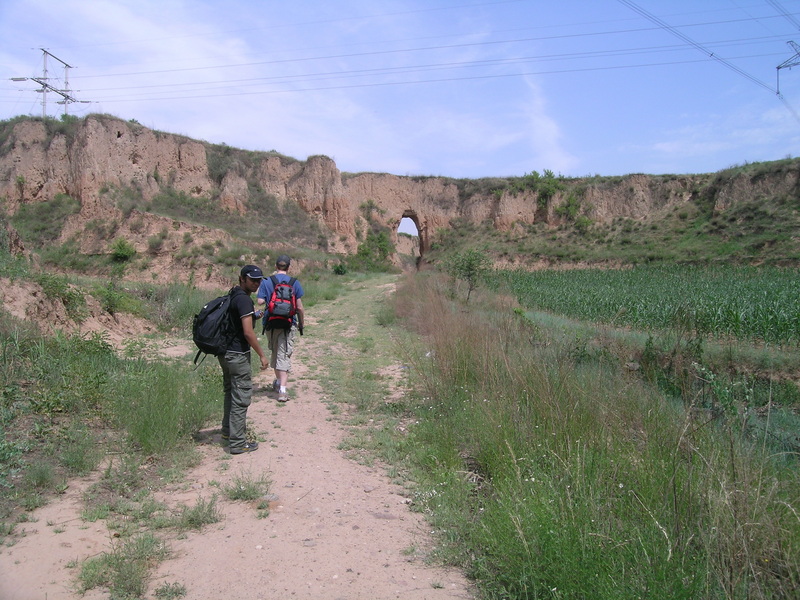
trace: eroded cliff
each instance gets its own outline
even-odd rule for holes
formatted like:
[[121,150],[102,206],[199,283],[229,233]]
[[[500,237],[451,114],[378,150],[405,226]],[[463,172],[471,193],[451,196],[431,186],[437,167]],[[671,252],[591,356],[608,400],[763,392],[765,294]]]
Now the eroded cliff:
[[[367,227],[377,225],[390,228],[392,241],[397,241],[397,226],[403,217],[411,218],[418,227],[422,253],[429,249],[439,231],[455,222],[490,223],[499,230],[541,222],[554,226],[581,218],[590,223],[605,223],[617,218],[646,219],[687,202],[702,200],[714,211],[724,211],[734,204],[766,194],[798,197],[800,173],[796,163],[771,176],[754,177],[745,173],[727,178],[716,175],[652,176],[639,174],[622,177],[577,179],[526,177],[484,180],[458,180],[441,177],[414,177],[372,173],[342,174],[332,160],[320,155],[300,161],[273,153],[246,152],[147,129],[138,124],[98,114],[69,124],[28,119],[7,123],[0,139],[0,193],[8,213],[13,215],[20,206],[65,194],[80,201],[80,213],[70,218],[61,237],[79,235],[93,219],[115,220],[123,233],[141,247],[150,234],[168,224],[191,236],[199,226],[127,210],[109,190],[125,190],[140,195],[145,202],[167,191],[193,198],[212,199],[221,211],[245,215],[252,211],[251,198],[255,192],[274,196],[279,203],[294,202],[318,222],[330,252],[354,253]],[[82,236],[83,245],[92,245],[91,236]],[[205,231],[204,236],[225,236]]]

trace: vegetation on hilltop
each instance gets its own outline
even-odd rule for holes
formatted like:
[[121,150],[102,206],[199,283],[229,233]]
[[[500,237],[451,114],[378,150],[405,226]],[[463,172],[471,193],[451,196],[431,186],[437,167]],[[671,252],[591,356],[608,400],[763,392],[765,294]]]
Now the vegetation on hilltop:
[[625,265],[648,263],[706,263],[763,264],[792,266],[800,264],[800,189],[792,193],[770,194],[767,189],[760,197],[738,200],[725,210],[715,211],[719,189],[733,178],[741,176],[763,178],[768,174],[800,171],[800,159],[738,167],[707,177],[704,185],[698,180],[697,188],[688,201],[641,219],[618,217],[607,223],[595,222],[589,218],[586,203],[581,200],[586,185],[610,185],[605,181],[558,179],[557,184],[564,201],[552,210],[561,223],[554,227],[542,221],[529,225],[518,224],[507,231],[499,231],[489,222],[477,225],[462,219],[454,219],[449,228],[438,231],[427,260],[435,261],[469,247],[478,247],[492,255],[500,263],[526,267],[542,262],[570,264]]

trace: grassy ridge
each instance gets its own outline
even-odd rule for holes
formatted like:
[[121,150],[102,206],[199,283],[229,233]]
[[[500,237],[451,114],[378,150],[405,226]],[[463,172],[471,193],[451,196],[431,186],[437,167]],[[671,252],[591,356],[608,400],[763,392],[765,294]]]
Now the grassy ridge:
[[437,282],[416,280],[397,293],[398,313],[424,338],[406,343],[405,352],[418,386],[419,400],[409,408],[417,423],[397,454],[408,456],[419,484],[414,501],[430,518],[451,559],[464,566],[489,598],[794,598],[800,586],[800,481],[794,460],[774,460],[766,428],[758,435],[746,435],[738,419],[702,409],[687,411],[645,380],[622,369],[604,353],[574,353],[574,343],[516,315],[511,302],[499,307],[486,297],[468,307],[447,300],[447,289],[437,289]]

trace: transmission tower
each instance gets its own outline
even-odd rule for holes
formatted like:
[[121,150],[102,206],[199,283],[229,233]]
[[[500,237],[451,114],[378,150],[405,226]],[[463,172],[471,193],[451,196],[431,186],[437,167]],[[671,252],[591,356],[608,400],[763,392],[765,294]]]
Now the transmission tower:
[[[63,98],[56,103],[64,105],[64,115],[68,115],[68,108],[69,104],[75,102],[88,103],[88,101],[82,101],[78,100],[71,95],[68,81],[69,69],[73,67],[54,55],[44,48],[40,48],[43,54],[43,72],[42,77],[15,77],[10,79],[13,81],[33,81],[42,86],[36,91],[42,94],[42,117],[47,118],[47,96],[48,92],[54,92]],[[63,65],[64,69],[64,89],[59,89],[48,83],[48,57],[51,57]]]
[[784,68],[790,68],[794,66],[800,65],[800,46],[793,41],[788,41],[787,44],[796,52],[793,56],[782,63],[776,67],[777,83],[777,94],[780,95],[779,82],[779,78],[780,70]]

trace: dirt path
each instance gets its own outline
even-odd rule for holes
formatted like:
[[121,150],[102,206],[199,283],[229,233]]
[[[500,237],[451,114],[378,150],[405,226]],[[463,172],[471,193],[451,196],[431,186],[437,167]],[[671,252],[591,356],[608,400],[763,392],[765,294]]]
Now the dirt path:
[[[332,417],[319,381],[319,370],[330,352],[343,353],[336,343],[346,304],[337,301],[309,311],[307,333],[299,342],[290,383],[294,398],[280,406],[270,388],[271,372],[260,372],[255,379],[257,388],[247,417],[262,441],[258,452],[232,457],[223,450],[218,428],[203,432],[201,444],[202,464],[190,471],[182,485],[157,492],[156,497],[172,506],[194,504],[198,498],[209,499],[236,477],[257,478],[265,474],[272,480],[269,517],[259,518],[255,504],[218,499],[223,521],[169,542],[174,555],[155,569],[148,598],[160,584],[176,582],[185,586],[188,600],[206,600],[226,597],[246,600],[309,599],[350,600],[470,598],[468,582],[456,571],[427,567],[422,557],[429,542],[427,525],[418,513],[411,512],[401,487],[391,483],[380,466],[369,467],[349,459],[337,448],[346,435],[340,418]],[[90,479],[72,485],[65,496],[34,513],[35,522],[24,524],[27,535],[0,555],[0,600],[42,600],[107,598],[107,594],[94,590],[82,597],[74,593],[75,562],[109,549],[113,540],[102,523],[85,524],[79,517],[81,493]],[[386,292],[389,279],[359,291],[374,299]]]

